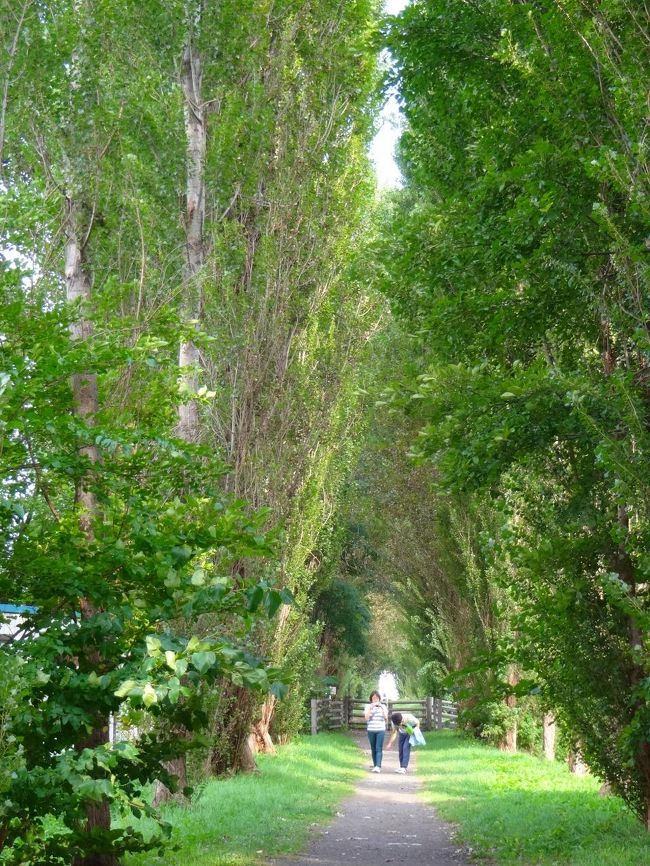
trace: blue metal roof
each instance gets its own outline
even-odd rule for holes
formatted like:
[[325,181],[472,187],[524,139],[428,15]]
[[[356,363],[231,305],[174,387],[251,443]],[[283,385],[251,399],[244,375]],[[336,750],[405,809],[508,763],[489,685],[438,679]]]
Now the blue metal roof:
[[0,603],[0,614],[7,613],[12,614],[29,613],[36,612],[37,608],[35,606],[25,605],[16,605],[12,604]]

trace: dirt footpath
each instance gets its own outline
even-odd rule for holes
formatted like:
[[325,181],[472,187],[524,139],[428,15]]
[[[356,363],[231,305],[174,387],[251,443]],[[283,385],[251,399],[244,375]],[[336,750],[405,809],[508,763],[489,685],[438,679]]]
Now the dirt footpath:
[[353,796],[342,803],[333,823],[317,833],[306,852],[272,861],[273,866],[335,866],[352,863],[356,866],[375,866],[386,863],[426,866],[468,866],[469,862],[464,851],[451,841],[452,828],[438,818],[433,808],[426,805],[417,793],[421,786],[416,774],[417,750],[413,750],[408,775],[396,774],[398,764],[395,744],[392,750],[384,752],[382,771],[379,775],[370,772],[371,762],[369,746],[366,736],[359,734],[355,738],[363,752],[360,756],[368,772],[367,776],[358,786]]

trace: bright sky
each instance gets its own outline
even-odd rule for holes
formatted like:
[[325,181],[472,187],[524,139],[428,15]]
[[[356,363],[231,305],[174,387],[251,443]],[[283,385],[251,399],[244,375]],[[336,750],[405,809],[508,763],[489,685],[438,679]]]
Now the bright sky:
[[389,701],[394,701],[399,699],[399,693],[395,676],[392,672],[384,671],[379,675],[378,689],[382,697]]
[[[370,156],[374,164],[377,177],[378,187],[381,189],[394,188],[402,185],[402,178],[394,158],[395,147],[401,131],[402,120],[395,97],[390,95],[380,114],[380,125],[370,147]],[[385,0],[385,12],[392,15],[397,14],[405,8],[410,0]]]

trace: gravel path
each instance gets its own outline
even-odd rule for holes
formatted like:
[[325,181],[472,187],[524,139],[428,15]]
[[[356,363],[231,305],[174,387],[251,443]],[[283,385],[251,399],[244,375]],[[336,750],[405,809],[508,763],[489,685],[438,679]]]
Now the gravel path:
[[439,819],[434,809],[424,803],[418,794],[421,784],[414,772],[417,761],[417,749],[412,754],[408,775],[403,776],[395,772],[398,765],[395,744],[392,750],[384,752],[382,774],[370,773],[371,762],[369,745],[365,734],[357,734],[355,739],[362,750],[364,764],[368,770],[368,775],[358,786],[353,796],[342,803],[334,821],[329,827],[319,830],[305,853],[271,861],[274,866],[337,866],[350,863],[356,866],[379,866],[384,863],[403,864],[414,866],[468,866],[467,854],[452,841],[453,828]]

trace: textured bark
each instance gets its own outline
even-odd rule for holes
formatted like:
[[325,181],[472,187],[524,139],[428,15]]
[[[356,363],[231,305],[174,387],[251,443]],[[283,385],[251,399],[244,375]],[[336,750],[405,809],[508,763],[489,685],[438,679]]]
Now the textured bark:
[[[276,754],[276,749],[270,734],[270,729],[277,701],[274,695],[269,694],[265,700],[260,714],[253,724],[253,732],[256,751],[265,753]],[[288,604],[282,604],[278,613],[274,637],[274,657],[282,657],[282,644],[286,637],[287,624],[291,608]]]
[[[202,99],[202,68],[201,57],[190,33],[183,55],[181,82],[184,100],[185,125],[187,146],[186,157],[186,185],[185,260],[183,294],[181,304],[181,317],[187,332],[194,328],[201,318],[201,294],[200,279],[205,257],[204,228],[205,214],[205,161],[207,137],[206,114]],[[200,362],[199,350],[192,339],[186,333],[181,342],[179,353],[180,380],[190,393],[196,392],[198,385],[197,372]],[[198,442],[200,437],[200,421],[197,401],[190,398],[179,405],[178,435],[187,442]]]
[[[65,239],[65,274],[66,296],[69,303],[78,305],[78,315],[69,328],[72,340],[81,342],[91,338],[95,329],[89,316],[92,297],[92,283],[91,272],[85,257],[85,248],[92,230],[94,208],[86,208],[81,191],[80,173],[71,169],[72,161],[66,158]],[[91,487],[93,467],[99,460],[99,450],[90,437],[90,441],[79,449],[79,454],[88,460],[89,468],[77,484],[75,498],[80,510],[79,518],[80,526],[88,539],[93,540],[98,510],[97,499]],[[89,370],[82,370],[72,376],[71,383],[75,413],[90,429],[93,425],[99,408],[97,375]],[[86,803],[86,829],[90,833],[95,829],[109,831],[111,826],[110,803],[105,797],[99,803]],[[77,751],[98,746],[109,741],[109,718],[99,716],[94,719],[94,725],[87,737],[76,744]],[[90,852],[74,861],[74,866],[117,866],[117,857],[103,852]],[[80,41],[73,53],[71,67],[71,88],[73,92],[78,90],[82,76],[83,47]],[[91,598],[79,598],[79,608],[82,619],[92,619],[99,611]],[[94,670],[101,671],[102,665],[101,653],[96,647],[88,646],[86,655]],[[75,0],[74,5],[76,16],[81,17],[84,11],[81,0]],[[76,130],[72,122],[68,130],[71,141],[75,140]]]
[[[86,317],[89,303],[91,299],[91,279],[84,260],[77,206],[73,199],[66,198],[66,230],[65,263],[66,294],[68,302],[81,304],[80,316],[71,326],[71,335],[73,340],[86,340],[93,334],[93,323]],[[91,426],[98,409],[97,376],[89,370],[73,375],[71,383],[76,414]],[[95,513],[97,507],[96,498],[83,482],[77,491],[77,498],[89,518]],[[81,448],[80,452],[93,464],[97,462],[99,455],[97,447],[92,443]],[[88,518],[83,518],[85,532],[91,532]]]
[[589,774],[589,769],[582,757],[579,746],[575,750],[571,750],[568,755],[568,765],[570,770],[573,774],[581,776]]
[[[170,774],[177,777],[177,798],[182,800],[184,797],[183,790],[188,786],[186,755],[182,755],[165,763],[166,768]],[[152,804],[155,808],[162,803],[172,799],[172,795],[169,789],[161,782],[156,783]],[[181,731],[177,736],[187,736],[187,731]]]
[[[87,340],[93,333],[92,323],[88,317],[88,307],[91,300],[92,286],[90,274],[85,261],[82,238],[88,236],[89,230],[80,217],[81,208],[70,194],[66,199],[65,242],[65,276],[67,301],[80,304],[79,316],[70,327],[73,341]],[[93,523],[97,515],[97,500],[89,485],[92,475],[92,466],[99,460],[99,451],[93,443],[80,447],[79,453],[87,458],[90,464],[89,472],[79,482],[75,492],[76,500],[80,507],[80,524],[88,539],[93,538]],[[84,420],[88,427],[92,425],[99,407],[96,375],[90,371],[81,371],[73,376],[71,382],[76,415]],[[95,828],[109,831],[111,823],[109,801],[105,799],[98,803],[89,803],[86,807],[86,827],[89,833]],[[105,744],[109,738],[108,719],[98,717],[90,736],[76,745],[77,751]],[[116,857],[102,853],[95,853],[76,859],[73,866],[116,866]],[[79,605],[81,616],[88,619],[96,615],[98,611],[90,599],[80,598]],[[101,669],[101,657],[98,650],[88,647],[88,657],[96,670]]]
[[251,719],[254,713],[257,696],[249,689],[225,683],[219,694],[219,701],[212,720],[211,727],[213,744],[209,754],[206,769],[210,774],[219,775],[240,771],[249,772],[256,770],[255,755],[256,748],[255,737],[251,730]]
[[[87,821],[85,826],[89,832],[94,828],[110,829],[110,814],[108,800],[103,800],[99,803],[89,803],[86,808]],[[93,748],[100,746],[109,741],[109,731],[108,720],[97,719],[92,734],[85,740],[77,744],[76,748],[80,751],[85,748]],[[73,866],[117,866],[118,861],[114,856],[100,852],[95,852],[73,860]]]
[[265,700],[259,717],[253,726],[252,741],[257,752],[263,752],[272,754],[276,754],[276,749],[270,734],[270,727],[276,703],[276,699],[274,695],[269,694]]
[[[190,394],[195,393],[198,387],[199,350],[192,339],[186,335],[198,325],[201,315],[201,298],[200,277],[205,258],[204,235],[205,207],[205,161],[207,137],[205,108],[202,98],[202,61],[190,29],[183,54],[181,84],[184,100],[186,143],[186,204],[185,227],[185,260],[181,304],[181,318],[185,331],[179,350],[179,372],[181,384]],[[179,403],[177,435],[186,442],[195,443],[201,439],[198,401],[191,398]],[[165,764],[168,771],[178,779],[177,799],[183,799],[183,790],[188,784],[186,758],[184,754]],[[170,799],[173,795],[160,781],[155,788],[154,801],[156,805]],[[180,729],[174,732],[178,738],[189,738],[189,731]]]
[[[508,752],[516,752],[517,748],[517,740],[518,728],[516,719],[514,717],[512,721],[499,745],[502,750]],[[516,668],[511,667],[508,674],[508,685],[515,686],[519,681],[519,673]],[[505,700],[506,706],[510,709],[514,709],[516,705],[516,699],[515,695],[508,695]]]
[[549,713],[545,713],[543,716],[543,747],[544,755],[547,760],[555,760],[556,740],[556,723],[553,715]]
[[[634,655],[638,658],[645,641],[646,636],[639,624],[634,618],[628,616],[628,639],[632,658],[628,670],[628,679],[631,687],[636,687],[645,680],[647,674],[642,662],[634,660]],[[635,597],[638,592],[638,582],[635,567],[626,549],[625,542],[622,541],[615,555],[613,565],[621,580],[625,582],[629,588],[630,596]],[[645,805],[645,821],[646,829],[650,832],[650,743],[644,742],[639,745],[635,757],[635,763],[640,776],[644,781]],[[624,531],[624,538],[629,531],[629,515],[627,509],[619,506],[618,515],[619,524]],[[635,707],[642,711],[645,703],[644,698],[639,698]]]

